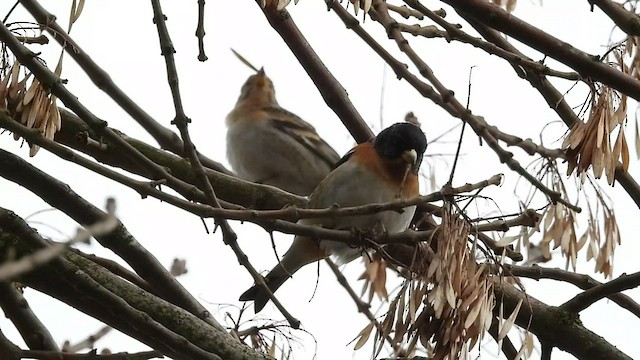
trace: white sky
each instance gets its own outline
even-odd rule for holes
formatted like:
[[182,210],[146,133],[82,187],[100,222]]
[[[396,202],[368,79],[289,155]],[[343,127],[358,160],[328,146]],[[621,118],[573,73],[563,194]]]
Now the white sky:
[[[175,48],[182,95],[187,115],[192,118],[191,133],[200,152],[226,164],[224,117],[235,103],[240,87],[251,71],[230,53],[231,46],[257,66],[263,66],[275,84],[280,105],[308,120],[340,154],[355,144],[334,113],[325,105],[317,89],[276,32],[271,29],[254,0],[207,2],[205,46],[209,61],[198,63],[196,33],[197,2],[164,1],[163,8]],[[250,275],[238,263],[230,249],[222,244],[220,233],[207,236],[198,218],[151,199],[140,199],[137,193],[59,159],[43,150],[30,162],[69,185],[82,196],[101,208],[109,195],[118,199],[118,216],[137,239],[168,266],[174,257],[187,258],[189,273],[179,280],[220,319],[227,309],[217,304],[240,304],[235,300],[252,282]],[[321,1],[304,0],[288,9],[313,47],[349,93],[350,99],[375,131],[403,119],[406,111],[415,111],[429,139],[459,123],[394,76],[365,44],[361,43]],[[150,2],[114,0],[109,2],[89,1],[71,34],[78,43],[149,114],[167,127],[174,114]],[[448,44],[442,39],[421,40],[406,35],[444,84],[455,92],[462,104],[466,101],[469,68],[475,65],[470,109],[506,132],[536,139],[544,124],[558,119],[532,87],[517,78],[507,63],[464,44]],[[315,349],[318,359],[370,358],[369,345],[355,354],[348,344],[368,322],[322,263],[318,287],[313,299],[317,268],[309,265],[276,293],[293,315],[301,320],[304,328],[316,337],[317,349],[309,335],[299,333],[304,347],[297,349],[296,359],[311,359]],[[613,24],[598,10],[591,14],[587,1],[536,2],[520,0],[514,14],[583,50],[595,54],[603,53]],[[479,181],[501,172],[507,174],[506,184],[482,194],[493,196],[506,214],[518,208],[512,189],[518,177],[501,165],[492,150],[479,146],[469,130],[453,186]],[[88,78],[68,56],[62,72],[70,90],[94,113],[128,135],[153,143],[152,139],[108,97],[92,85]],[[582,322],[633,358],[640,356],[636,338],[640,319],[603,300],[582,313]],[[100,327],[98,322],[30,289],[25,295],[58,342],[80,340]],[[624,240],[616,255],[615,276],[637,271],[638,246],[634,225],[638,210],[619,185],[607,192],[612,196]],[[275,262],[268,234],[252,225],[232,223],[249,258],[258,269],[270,269]],[[24,217],[49,206],[17,185],[0,179],[0,205]],[[551,305],[559,305],[578,292],[572,285],[527,282],[530,294]],[[116,351],[134,351],[146,348],[114,331],[96,345]],[[66,234],[73,234],[76,225],[62,213],[48,212],[31,219],[51,225]],[[71,1],[52,0],[43,3],[66,26]],[[396,44],[387,40],[381,27],[369,19],[365,24],[372,34],[396,55]],[[0,136],[0,147],[26,157],[28,152],[7,134]],[[434,165],[439,187],[448,179],[449,164],[431,159],[424,161]],[[59,52],[57,44],[35,48],[53,68]],[[355,261],[344,270],[357,292],[362,287],[356,280],[363,266]],[[432,146],[427,153],[455,153],[455,143]],[[567,95],[571,105],[579,105],[586,95],[582,88]],[[0,325],[11,340],[21,343],[17,334],[3,318]],[[560,124],[550,127],[547,139],[559,139],[565,129]],[[293,237],[276,233],[279,250],[284,252]],[[259,315],[281,320],[281,316],[271,304]],[[114,256],[96,245],[80,249],[103,256]],[[64,240],[57,232],[33,223],[44,234]],[[29,19],[21,8],[10,17],[14,21]],[[592,272],[593,264],[580,262],[578,272]],[[13,1],[0,2],[0,14],[4,14]],[[440,2],[429,1],[424,4],[434,9],[444,6]],[[573,358],[555,349],[554,359]],[[640,289],[626,292],[640,302]],[[380,102],[382,78],[386,78],[382,106]],[[633,162],[630,171],[637,176],[639,167]],[[524,165],[531,161],[515,150]],[[447,7],[450,21],[455,19],[455,12]],[[559,259],[551,265],[564,267],[564,260]],[[566,90],[572,84],[564,82],[559,87]],[[542,59],[533,51],[527,52],[537,60]],[[495,350],[482,356],[490,359]],[[448,140],[457,140],[455,132]],[[525,186],[519,194],[526,195]]]

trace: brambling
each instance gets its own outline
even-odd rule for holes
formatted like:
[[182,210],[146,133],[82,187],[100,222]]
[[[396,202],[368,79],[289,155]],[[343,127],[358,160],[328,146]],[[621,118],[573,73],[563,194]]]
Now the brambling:
[[[369,142],[360,144],[347,153],[337,164],[333,171],[314,189],[309,200],[309,208],[328,208],[336,204],[342,207],[350,207],[376,203],[384,203],[399,198],[411,198],[419,195],[418,172],[427,143],[424,133],[415,125],[408,123],[397,123],[381,131],[377,137]],[[333,255],[340,265],[356,259],[362,251],[343,242],[328,240],[317,241],[303,236],[296,236],[291,246],[280,261],[265,278],[266,285],[274,292],[294,273],[302,267]],[[387,232],[392,233],[403,231],[409,226],[415,211],[415,205],[399,211],[386,211],[369,215],[346,216],[326,218],[300,219],[299,224],[314,225],[335,229],[353,229],[366,230],[382,225]],[[259,312],[269,300],[268,295],[263,287],[255,285],[240,296],[241,301],[254,300],[255,312]]]
[[244,84],[235,107],[227,116],[227,155],[232,168],[240,178],[254,182],[272,185],[292,193],[305,196],[309,195],[318,184],[331,170],[340,157],[317,133],[314,127],[296,115],[282,108],[276,100],[273,83],[261,68],[255,75],[250,76]]

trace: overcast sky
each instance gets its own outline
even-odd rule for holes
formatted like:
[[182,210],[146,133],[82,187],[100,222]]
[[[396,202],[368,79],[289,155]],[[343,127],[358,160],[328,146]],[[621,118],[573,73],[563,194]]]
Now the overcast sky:
[[[257,66],[263,66],[274,82],[280,104],[314,125],[321,136],[342,155],[355,144],[277,33],[273,32],[253,0],[207,2],[205,46],[209,61],[197,62],[196,2],[165,1],[163,5],[174,44],[186,114],[192,118],[191,131],[196,147],[207,156],[226,164],[224,118],[234,105],[241,86],[252,72],[232,55],[228,48],[234,48]],[[225,311],[236,312],[219,304],[238,305],[237,298],[253,282],[249,274],[238,263],[230,249],[222,244],[220,233],[208,236],[198,218],[150,198],[142,200],[137,193],[40,150],[31,163],[67,183],[82,196],[101,208],[109,195],[117,199],[119,217],[135,237],[168,267],[174,257],[186,258],[189,273],[179,279],[220,321]],[[333,12],[327,12],[323,1],[304,0],[287,8],[325,64],[348,91],[350,99],[375,132],[404,118],[405,112],[414,111],[430,140],[459,122],[422,97],[404,82],[398,80],[376,55],[343,25]],[[106,2],[89,1],[71,33],[82,48],[147,112],[167,127],[174,114],[150,2],[114,0]],[[558,119],[529,84],[517,78],[507,63],[468,46],[439,39],[421,40],[409,36],[417,50],[462,103],[466,102],[469,68],[474,65],[470,109],[506,132],[536,139],[543,126]],[[350,342],[368,322],[322,263],[316,294],[316,267],[306,267],[278,291],[279,298],[317,342],[317,349],[311,336],[298,332],[302,345],[296,349],[296,359],[311,359],[315,352],[319,359],[370,358],[370,346],[354,354]],[[591,54],[603,54],[613,25],[599,10],[590,13],[587,1],[546,1],[542,7],[537,1],[520,0],[514,14]],[[513,190],[518,177],[506,169],[488,147],[480,147],[469,130],[453,186],[483,180],[499,172],[507,175],[505,185],[482,193],[493,197],[505,214],[517,210],[518,203]],[[134,121],[88,79],[70,57],[65,59],[63,71],[70,90],[94,113],[129,135],[156,144]],[[640,358],[637,337],[640,319],[603,300],[582,313],[582,322],[633,358]],[[98,322],[56,301],[27,288],[25,295],[58,342],[79,340],[101,327]],[[634,226],[639,211],[618,185],[608,191],[614,202],[623,242],[616,255],[614,278],[623,272],[638,272],[637,257],[640,251]],[[256,268],[269,270],[276,262],[267,233],[252,225],[233,223],[243,248]],[[11,209],[23,218],[49,206],[31,193],[0,178],[0,206]],[[570,284],[553,285],[549,282],[526,282],[528,293],[551,305],[560,305],[578,292]],[[48,212],[29,218],[41,232],[58,240],[65,238],[49,225],[68,235],[75,233],[75,223],[59,212]],[[96,345],[118,351],[133,351],[147,348],[114,331]],[[434,172],[439,187],[447,181],[451,156],[426,158],[423,171]],[[65,28],[71,1],[53,0],[43,3]],[[399,54],[380,26],[369,19],[364,25],[394,54]],[[25,157],[29,153],[7,133],[0,136],[0,147]],[[53,69],[60,51],[56,43],[35,48]],[[356,280],[363,267],[357,261],[343,268],[357,292],[362,286]],[[559,122],[546,129],[545,140],[560,140],[566,128]],[[427,154],[453,154],[455,143],[444,143],[429,147]],[[577,88],[566,96],[571,105],[578,106],[586,96],[585,88]],[[292,237],[276,233],[277,247],[281,253],[287,249]],[[0,325],[9,338],[19,343],[19,337],[4,318]],[[110,257],[114,256],[97,245],[79,247],[84,251]],[[31,19],[21,7],[9,19],[14,21]],[[259,315],[282,319],[271,304]],[[591,273],[594,264],[584,262],[584,253],[577,271]],[[486,214],[496,209],[489,204],[479,203],[479,212]],[[0,16],[14,2],[0,1]],[[573,358],[555,349],[554,359]],[[435,9],[444,5],[430,0],[424,4]],[[564,260],[559,258],[548,266],[564,267]],[[627,293],[640,302],[639,289]],[[525,197],[527,188],[521,184],[517,195]],[[530,160],[514,149],[525,166]],[[455,21],[455,12],[447,7],[450,21]],[[633,162],[630,171],[637,176],[639,167]],[[561,81],[558,85],[563,91],[572,85]],[[535,51],[526,51],[536,60],[542,59]],[[456,141],[457,132],[445,140]],[[562,141],[546,145],[559,148]],[[491,341],[486,340],[487,348],[495,349]],[[431,191],[426,183],[421,192]]]

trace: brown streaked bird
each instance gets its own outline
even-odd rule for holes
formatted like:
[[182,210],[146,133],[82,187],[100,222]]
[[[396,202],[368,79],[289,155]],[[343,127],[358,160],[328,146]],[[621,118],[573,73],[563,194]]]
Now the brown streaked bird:
[[[349,207],[377,203],[383,203],[399,198],[407,199],[419,195],[418,172],[427,144],[424,133],[415,125],[408,123],[397,123],[385,129],[372,141],[358,145],[346,154],[337,164],[335,168],[314,190],[309,199],[309,208],[327,208],[337,204],[342,207]],[[328,240],[316,241],[304,236],[296,236],[291,246],[279,262],[264,279],[267,285],[273,293],[294,273],[306,265],[333,255],[338,263],[346,263],[358,257],[361,253],[360,249],[351,247],[343,242]],[[388,233],[402,232],[409,226],[415,211],[415,205],[399,211],[386,211],[375,214],[328,218],[301,219],[299,223],[309,225],[319,225],[325,228],[340,229],[371,229],[381,224]],[[254,300],[255,313],[259,312],[270,299],[262,286],[255,285],[240,296],[241,301]]]
[[227,116],[227,156],[233,169],[239,177],[249,181],[275,186],[289,192],[299,195],[307,196],[331,170],[340,157],[317,133],[314,127],[296,115],[282,108],[276,100],[273,83],[261,68],[256,74],[249,77],[242,87],[240,96],[235,107]]

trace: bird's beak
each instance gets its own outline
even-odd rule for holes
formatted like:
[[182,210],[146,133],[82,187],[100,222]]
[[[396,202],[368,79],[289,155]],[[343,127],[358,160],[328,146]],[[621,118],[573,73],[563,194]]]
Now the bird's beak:
[[416,150],[412,149],[410,150],[404,151],[401,156],[404,161],[409,165],[411,166],[411,170],[414,175],[417,175],[421,162],[422,158],[418,159],[418,156]]
[[266,77],[265,72],[263,67],[258,70],[257,75],[255,82],[255,85],[261,88],[265,86],[266,84]]

